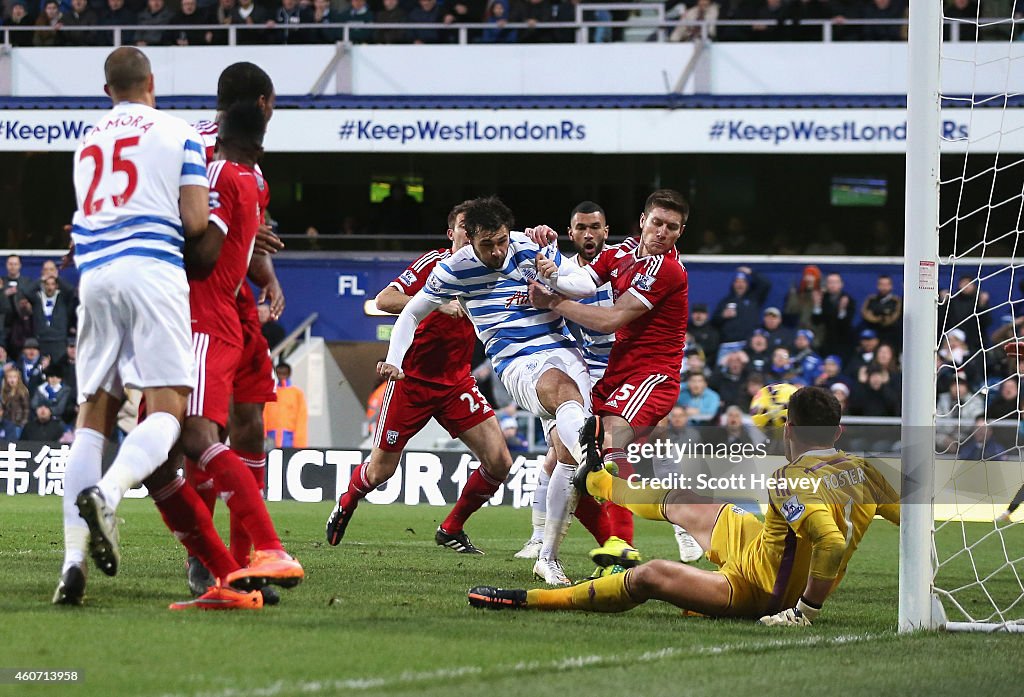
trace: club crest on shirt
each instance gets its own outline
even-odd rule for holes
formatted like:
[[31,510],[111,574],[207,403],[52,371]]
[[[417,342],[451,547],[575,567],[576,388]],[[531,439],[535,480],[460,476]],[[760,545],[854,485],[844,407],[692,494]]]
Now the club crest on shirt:
[[388,445],[394,445],[397,443],[399,436],[399,432],[395,430],[388,430],[386,433],[386,438]]
[[631,285],[643,291],[650,291],[655,281],[655,278],[646,274],[641,273],[637,273],[632,280]]
[[437,276],[432,273],[428,278],[426,284],[427,289],[435,293],[441,293],[443,287],[443,283]]
[[415,274],[411,270],[407,270],[401,273],[399,278],[400,282],[406,286],[410,286],[414,284],[416,280]]
[[799,502],[798,498],[795,495],[782,504],[781,513],[788,523],[792,523],[800,519],[805,510],[805,506]]

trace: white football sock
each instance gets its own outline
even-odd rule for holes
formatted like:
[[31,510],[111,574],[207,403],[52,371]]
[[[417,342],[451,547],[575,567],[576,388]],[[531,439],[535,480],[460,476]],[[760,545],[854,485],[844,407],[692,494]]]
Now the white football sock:
[[573,464],[581,464],[583,449],[579,443],[580,433],[589,415],[585,410],[582,404],[576,401],[565,401],[557,408],[555,414],[555,427],[559,437],[565,447],[577,462]]
[[95,485],[102,477],[102,457],[106,439],[97,431],[86,428],[78,428],[75,434],[75,438],[69,450],[64,478],[63,511],[65,556],[62,572],[72,565],[83,565],[89,532],[87,524],[81,517],[75,503],[78,494],[83,490]]
[[571,515],[575,508],[578,501],[579,493],[572,484],[572,478],[577,466],[559,462],[551,475],[547,495],[547,508],[546,523],[543,536],[543,546],[538,557],[542,559],[557,559],[560,545],[568,529]]
[[116,509],[125,493],[150,475],[166,461],[170,451],[180,435],[181,425],[173,415],[165,412],[157,412],[150,415],[126,436],[114,461],[99,483],[99,487],[107,503],[111,508]]
[[542,540],[545,528],[547,505],[547,494],[550,478],[550,474],[545,471],[542,465],[538,481],[538,485],[534,495],[532,506],[532,519],[533,533],[531,539]]

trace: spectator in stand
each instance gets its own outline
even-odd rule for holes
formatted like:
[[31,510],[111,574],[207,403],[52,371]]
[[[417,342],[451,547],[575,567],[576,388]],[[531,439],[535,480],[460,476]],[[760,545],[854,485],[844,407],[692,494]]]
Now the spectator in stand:
[[[236,0],[218,0],[217,6],[213,12],[212,23],[226,26],[238,23],[236,11]],[[220,31],[213,31],[212,43],[215,45],[224,45],[228,44],[229,38],[228,30]],[[261,35],[263,32],[239,32],[237,39],[244,39],[246,35],[251,34]],[[247,40],[253,40],[251,37]]]
[[762,327],[768,334],[768,344],[770,349],[774,349],[780,347],[788,348],[793,347],[794,335],[792,330],[782,325],[782,313],[777,307],[770,307],[764,310]]
[[[898,359],[892,346],[885,344],[880,344],[877,348],[873,359],[867,369],[879,370],[884,371],[890,384],[897,394],[900,394],[902,383],[902,375]],[[864,382],[866,379],[867,371],[858,371],[858,382]]]
[[267,402],[264,412],[264,420],[267,437],[273,440],[276,447],[303,448],[308,447],[308,414],[306,401],[303,391],[291,382],[291,366],[281,361],[275,368],[277,379],[277,402]]
[[1007,459],[1008,449],[995,437],[994,430],[987,422],[984,415],[975,418],[974,425],[975,429],[970,440],[959,452],[958,459],[969,461],[1003,461]]
[[[958,19],[963,21],[957,23],[960,41],[971,42],[976,41],[979,14],[977,0],[948,0],[945,4],[944,14],[947,19]],[[952,36],[951,27],[946,26],[944,30],[944,40],[951,40]],[[1019,2],[1018,6],[1024,7]]]
[[820,349],[822,353],[839,355],[845,359],[852,354],[853,320],[856,310],[856,303],[850,294],[845,292],[843,279],[839,273],[831,273],[826,277],[824,294],[819,291],[814,293],[815,304],[812,314],[816,332],[821,338]]
[[717,25],[720,9],[718,3],[711,0],[697,0],[696,4],[683,12],[680,24],[673,29],[669,36],[669,41],[676,42],[702,39],[702,24],[695,25],[686,23],[699,22],[707,24],[707,35],[712,41],[717,37]]
[[[383,0],[383,8],[376,13],[374,21],[379,24],[398,24],[407,22],[406,12],[398,6],[398,0]],[[397,44],[408,43],[409,39],[407,31],[399,28],[377,29],[375,38],[377,44]]]
[[737,404],[744,412],[749,412],[752,399],[765,385],[765,379],[762,373],[752,373],[748,373],[746,384],[746,388]]
[[[273,19],[269,11],[262,6],[257,4],[252,0],[237,0],[237,5],[233,10],[230,23],[237,25],[244,25],[252,27],[264,27],[273,25]],[[237,44],[251,45],[267,43],[268,34],[265,30],[249,29],[237,31]]]
[[721,402],[719,395],[708,387],[703,372],[689,375],[685,386],[681,389],[677,404],[685,409],[690,423],[696,425],[706,425],[717,417]]
[[50,278],[57,279],[58,287],[62,292],[77,296],[77,290],[74,285],[59,276],[59,270],[56,264],[53,260],[47,260],[42,263],[40,274],[40,278],[32,284],[32,291],[38,291],[45,279]]
[[[29,15],[25,5],[21,0],[17,0],[9,6],[8,12],[4,18],[2,24],[7,27],[32,27],[33,23]],[[12,47],[25,47],[33,45],[33,32],[25,31],[12,31],[9,36]]]
[[987,336],[991,319],[989,309],[989,293],[984,291],[979,292],[978,281],[968,276],[961,276],[958,280],[958,290],[946,302],[946,315],[942,327],[943,333],[957,327],[964,332],[966,342],[972,353],[984,347],[983,338]]
[[815,306],[820,302],[817,298],[821,295],[821,271],[817,266],[809,265],[804,268],[799,285],[791,287],[787,293],[784,310],[788,322],[800,329],[811,329],[813,325],[813,313]]
[[45,381],[36,390],[32,397],[30,404],[33,409],[37,408],[40,404],[48,404],[54,417],[63,421],[67,421],[67,413],[71,410],[70,391],[63,385],[62,372],[58,365],[50,364],[44,371]]
[[696,374],[702,374],[707,380],[710,376],[711,372],[707,365],[702,352],[698,350],[686,353],[684,355],[682,374],[683,380],[687,379],[689,375]]
[[753,331],[759,324],[761,314],[760,309],[771,287],[770,283],[747,266],[742,266],[737,269],[728,295],[719,302],[711,319],[711,324],[718,329],[721,343],[720,351],[730,352],[743,347]]
[[[330,24],[342,21],[340,15],[336,17],[332,15],[331,8],[329,0],[314,0],[314,11],[313,22],[320,24]],[[313,38],[313,43],[320,43],[324,44],[335,43],[343,40],[343,32],[342,28],[324,27],[314,31]]]
[[789,31],[787,26],[788,12],[782,0],[763,0],[756,9],[753,18],[760,21],[751,27],[753,41],[786,41],[789,37]]
[[268,33],[269,42],[275,44],[297,44],[308,43],[309,38],[307,30],[292,27],[292,25],[312,23],[313,15],[312,11],[301,6],[298,0],[280,0],[280,5],[268,27],[274,30]]
[[822,368],[822,359],[813,349],[814,334],[811,330],[801,329],[796,332],[794,340],[794,352],[791,356],[797,379],[804,384],[813,385]]
[[[350,6],[340,14],[339,21],[349,24],[371,24],[374,20],[373,15],[367,7],[367,0],[350,0]],[[373,32],[368,29],[355,29],[349,28],[349,38],[352,43],[357,44],[363,44],[370,43],[373,38]],[[342,227],[344,235],[345,225],[343,221]]]
[[[551,9],[552,13],[550,21],[559,23],[570,22],[576,22],[576,8],[581,0],[561,0],[557,2],[552,2]],[[575,42],[576,36],[575,30],[570,28],[561,28],[559,29],[551,29],[549,41],[559,43],[571,43]]]
[[768,346],[767,333],[765,330],[759,328],[754,330],[747,345],[744,349],[747,355],[750,368],[753,371],[760,374],[767,374],[771,361],[771,354]]
[[[87,0],[71,0],[71,9],[62,15],[62,22],[65,28],[76,27],[96,26],[99,22],[95,11],[89,7]],[[62,45],[69,46],[91,46],[97,44],[97,35],[95,31],[86,31],[66,31],[61,33]]]
[[480,40],[481,43],[515,43],[518,39],[518,30],[506,28],[509,16],[509,0],[491,0],[487,7],[484,21],[491,26],[483,30]]
[[709,433],[706,440],[713,443],[731,445],[755,444],[764,441],[764,436],[760,432],[752,431],[744,421],[743,412],[734,404],[725,409],[722,419],[722,425]]
[[936,444],[939,452],[947,453],[956,452],[961,443],[965,443],[973,428],[973,423],[976,418],[983,415],[985,410],[985,399],[979,392],[972,392],[968,384],[966,375],[959,372],[949,384],[948,389],[937,397],[936,414],[939,420],[936,426]]
[[46,47],[59,45],[60,41],[59,31],[63,26],[63,18],[57,0],[47,0],[41,13],[34,23],[40,29],[35,32],[33,43],[35,47]]
[[833,21],[833,38],[838,41],[856,41],[861,39],[860,26],[847,26],[847,20],[862,18],[864,0],[832,0],[834,16]]
[[286,337],[286,332],[283,326],[272,317],[269,305],[265,304],[261,304],[257,306],[258,316],[261,326],[261,331],[268,344],[269,348],[272,350],[282,343]]
[[39,341],[31,337],[25,340],[21,353],[20,359],[16,362],[22,380],[30,392],[44,382],[43,371],[49,364],[49,358],[41,355]]
[[[717,236],[716,232],[713,229],[709,228],[703,232],[701,245],[697,250],[697,254],[705,255],[716,255],[724,253],[724,249]],[[681,2],[677,7],[685,7]]]
[[831,388],[835,383],[840,382],[844,384],[849,389],[851,386],[851,382],[848,377],[842,374],[842,358],[834,354],[826,357],[823,363],[821,372],[816,379],[814,384],[821,387]]
[[939,362],[937,373],[937,389],[943,390],[948,386],[948,382],[955,379],[956,374],[963,374],[967,382],[974,388],[980,387],[984,377],[983,373],[984,365],[981,361],[976,359],[972,360],[973,352],[966,342],[966,333],[960,329],[953,329],[945,333],[937,353]]
[[771,356],[771,361],[766,375],[771,383],[778,383],[782,382],[787,383],[792,382],[797,375],[790,357],[789,350],[781,346],[773,350]]
[[[443,22],[444,12],[436,0],[418,0],[417,6],[412,8],[407,15],[408,23],[423,23],[438,24]],[[412,43],[417,44],[430,44],[447,43],[447,32],[443,33],[438,29],[416,29],[411,31]]]
[[749,360],[746,353],[742,351],[735,351],[724,357],[722,367],[714,373],[709,382],[709,386],[718,394],[723,404],[728,405],[736,405],[742,402],[748,374],[747,364]]
[[831,20],[834,15],[831,0],[793,0],[790,5],[790,13],[793,23],[791,35],[793,41],[823,41],[823,29],[821,25],[814,25],[806,24],[805,20]]
[[49,405],[44,403],[38,405],[34,411],[35,417],[26,424],[21,433],[20,441],[56,443],[61,441],[67,428],[63,422],[55,418]]
[[[864,7],[862,18],[866,20],[883,20],[896,21],[905,19],[907,12],[906,5],[900,0],[869,0]],[[890,24],[888,25],[868,25],[861,27],[862,40],[869,41],[902,41],[906,39],[906,25]]]
[[883,371],[876,369],[869,369],[867,373],[867,380],[863,383],[858,383],[854,389],[851,398],[850,413],[854,415],[874,417],[888,417],[899,416],[900,412],[899,398],[889,383],[888,375]]
[[707,362],[713,365],[718,363],[718,354],[720,341],[718,330],[709,323],[707,304],[697,303],[691,309],[691,316],[686,330],[702,348]]
[[70,395],[70,408],[68,411],[72,418],[68,422],[73,424],[78,412],[78,406],[77,395],[78,395],[76,370],[77,362],[77,343],[75,337],[71,337],[68,341],[64,358],[57,365],[61,374],[63,383],[68,390]]
[[50,356],[51,361],[58,361],[63,358],[69,335],[75,330],[77,302],[73,294],[62,292],[55,277],[48,277],[43,280],[41,289],[29,297],[33,313],[33,326],[42,354]]
[[[200,25],[212,23],[209,14],[203,9],[199,8],[197,0],[181,0],[181,9],[173,19],[171,24],[180,25]],[[205,30],[197,29],[193,30],[175,30],[174,39],[174,44],[180,46],[200,46],[212,44],[213,38],[212,32]]]
[[[107,0],[107,9],[98,22],[99,26],[132,26],[137,24],[138,14],[125,6],[125,0]],[[114,31],[98,32],[98,39],[101,45],[114,46]],[[121,39],[123,44],[130,45],[134,43],[134,32],[122,30]]]
[[4,369],[4,377],[2,389],[0,389],[0,400],[6,408],[7,417],[20,428],[24,427],[30,417],[31,411],[29,391],[22,379],[19,367],[11,366]]
[[476,23],[484,21],[484,4],[483,0],[455,0],[453,1],[444,3],[445,12],[443,21],[447,24]]
[[[141,27],[162,27],[170,24],[175,15],[166,6],[164,0],[147,0],[146,8],[138,14],[137,25]],[[135,46],[159,46],[168,44],[169,33],[162,29],[153,28],[151,29],[141,29],[135,32]]]
[[998,397],[989,404],[987,414],[993,421],[1005,418],[1013,420],[1018,420],[1020,416],[1019,393],[1019,379],[1016,375],[1002,381],[999,385]]
[[20,355],[22,348],[27,340],[34,337],[33,318],[33,307],[28,297],[19,296],[16,305],[15,310],[8,329],[8,345],[9,353],[13,355]]
[[528,452],[529,446],[526,440],[519,435],[519,425],[517,419],[512,416],[503,416],[500,420],[499,424],[502,430],[509,452],[515,454],[520,454]]
[[860,332],[858,345],[851,358],[846,364],[846,375],[853,381],[859,379],[859,373],[862,368],[866,368],[874,359],[876,351],[880,343],[877,334],[871,329],[864,329]]
[[878,277],[876,284],[876,292],[865,299],[861,309],[861,317],[865,327],[875,331],[881,341],[896,347],[902,346],[902,298],[893,292],[894,288],[892,278],[887,274],[883,274]]
[[850,414],[849,407],[850,389],[844,382],[836,382],[831,385],[830,390],[840,403],[843,415]]
[[543,29],[538,26],[553,21],[552,7],[549,0],[513,0],[511,11],[510,21],[514,23],[527,23],[529,27],[519,30],[519,43],[545,43],[553,41],[555,37],[550,29]]
[[12,421],[6,416],[4,406],[1,402],[0,405],[0,442],[15,442],[20,438],[21,429]]

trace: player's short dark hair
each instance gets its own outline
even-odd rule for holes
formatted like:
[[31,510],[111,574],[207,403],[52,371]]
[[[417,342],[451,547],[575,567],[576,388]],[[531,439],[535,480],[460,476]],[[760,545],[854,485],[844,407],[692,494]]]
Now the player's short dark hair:
[[496,196],[480,197],[469,202],[464,212],[464,224],[469,238],[473,239],[479,234],[492,234],[502,229],[503,227],[510,230],[514,224],[514,217],[512,211]]
[[452,208],[448,215],[447,221],[449,229],[454,229],[459,215],[465,213],[472,202],[471,200],[465,200]]
[[256,102],[261,96],[268,98],[275,93],[272,80],[266,72],[256,65],[250,62],[237,62],[224,69],[219,77],[217,91],[217,111],[226,111],[238,102]]
[[788,419],[795,431],[796,438],[803,442],[818,445],[831,444],[834,440],[837,428],[840,424],[842,409],[837,399],[830,390],[815,386],[805,386],[793,393],[789,400],[788,409]]
[[578,214],[588,214],[599,213],[602,217],[607,218],[605,211],[599,204],[589,200],[585,200],[578,204],[571,213],[570,220]]
[[145,86],[151,74],[151,63],[144,53],[137,48],[128,46],[124,46],[116,49],[107,56],[104,65],[105,82],[112,93],[119,94],[130,93]]
[[250,152],[258,153],[261,149],[266,127],[266,119],[263,113],[254,102],[239,102],[230,107],[224,114],[220,122],[217,138],[218,142],[224,144]]
[[882,273],[878,275],[877,279],[880,280],[884,279],[889,280],[891,281],[892,279],[891,275],[887,273]]
[[282,360],[277,363],[276,368],[277,369],[282,368],[287,369],[290,373],[292,370],[291,365]]
[[646,200],[644,210],[645,215],[655,208],[661,208],[680,213],[685,224],[689,214],[689,205],[680,193],[674,190],[668,189],[659,189],[652,193]]

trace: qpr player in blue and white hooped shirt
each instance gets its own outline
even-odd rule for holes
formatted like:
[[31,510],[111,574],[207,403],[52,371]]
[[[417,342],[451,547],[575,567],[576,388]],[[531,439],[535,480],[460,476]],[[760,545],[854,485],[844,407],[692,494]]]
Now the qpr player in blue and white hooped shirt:
[[[470,318],[498,377],[521,407],[540,417],[547,435],[553,426],[559,437],[552,440],[560,459],[549,487],[548,521],[567,520],[576,500],[570,477],[583,456],[579,433],[591,412],[591,384],[586,362],[563,320],[553,312],[536,309],[530,304],[528,294],[531,283],[539,283],[554,291],[572,298],[590,297],[597,289],[591,277],[551,245],[541,248],[521,232],[508,232],[512,213],[496,198],[476,199],[465,214],[465,226],[472,242],[435,267],[422,290],[406,306],[395,325],[386,362],[380,365],[381,376],[400,379],[402,363],[420,320],[451,299],[459,299]],[[544,545],[534,571],[550,583],[564,585],[568,582],[556,557],[562,525],[547,525]],[[570,399],[563,395],[575,392]]]

